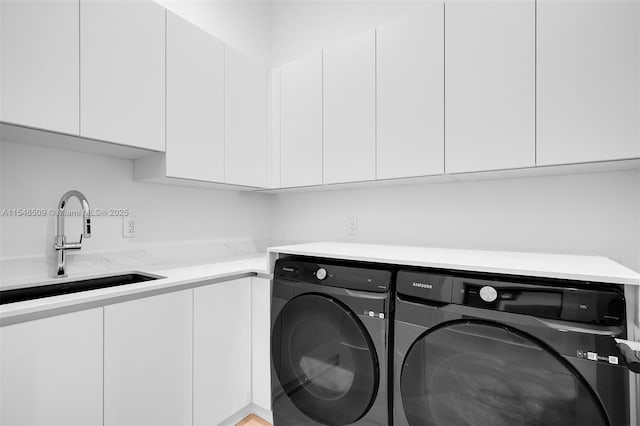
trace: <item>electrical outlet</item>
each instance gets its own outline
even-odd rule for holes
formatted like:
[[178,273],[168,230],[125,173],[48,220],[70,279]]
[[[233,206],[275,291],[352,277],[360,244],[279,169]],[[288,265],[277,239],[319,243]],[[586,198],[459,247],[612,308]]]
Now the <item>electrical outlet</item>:
[[351,235],[356,235],[358,232],[358,219],[355,217],[349,217],[347,220],[347,233]]
[[123,219],[123,238],[135,238],[135,218],[131,216],[124,216]]

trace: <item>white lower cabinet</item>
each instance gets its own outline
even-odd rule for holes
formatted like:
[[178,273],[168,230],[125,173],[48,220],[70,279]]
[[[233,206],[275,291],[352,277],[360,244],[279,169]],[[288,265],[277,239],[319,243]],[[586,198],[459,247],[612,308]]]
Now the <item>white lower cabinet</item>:
[[194,352],[193,379],[194,393],[193,406],[194,410],[193,425],[217,425],[251,403],[252,398],[251,387],[252,368],[251,343],[252,330],[251,277],[235,280],[194,289],[194,315],[193,319]]
[[226,282],[110,305],[105,307],[0,327],[0,425],[218,425],[254,403],[261,415],[270,412],[270,279],[247,277]]
[[253,277],[252,280],[252,400],[258,407],[267,411],[271,410],[270,350],[271,322],[270,312],[271,294],[271,283],[269,279]]
[[104,425],[192,425],[192,319],[193,310],[191,289],[112,305],[104,307]]
[[102,425],[103,404],[103,309],[99,308],[0,327],[0,425]]

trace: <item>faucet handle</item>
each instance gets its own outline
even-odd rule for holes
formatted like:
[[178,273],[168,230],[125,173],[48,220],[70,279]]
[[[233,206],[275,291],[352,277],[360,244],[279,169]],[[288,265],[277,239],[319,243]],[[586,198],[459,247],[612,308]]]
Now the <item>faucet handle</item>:
[[80,236],[79,241],[75,242],[67,242],[64,244],[66,249],[79,249],[83,239],[83,235],[81,232]]
[[54,245],[54,249],[57,250],[77,250],[81,249],[81,245],[83,237],[81,233],[79,241],[75,242],[68,242],[63,238],[58,237]]

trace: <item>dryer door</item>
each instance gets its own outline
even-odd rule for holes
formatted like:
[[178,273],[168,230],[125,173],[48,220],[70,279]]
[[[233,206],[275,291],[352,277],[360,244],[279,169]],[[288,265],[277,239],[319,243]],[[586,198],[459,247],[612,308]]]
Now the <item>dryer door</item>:
[[287,398],[307,417],[322,424],[333,425],[343,425],[353,423],[367,413],[376,396],[379,379],[378,361],[375,348],[368,333],[359,318],[346,306],[332,297],[318,294],[303,294],[292,299],[283,307],[274,324],[272,336],[272,357],[277,378]]
[[529,335],[501,324],[478,321],[459,321],[444,324],[429,330],[416,340],[405,357],[400,378],[402,403],[408,423],[412,425],[451,425],[532,426],[607,425],[600,402],[581,377],[563,358]]

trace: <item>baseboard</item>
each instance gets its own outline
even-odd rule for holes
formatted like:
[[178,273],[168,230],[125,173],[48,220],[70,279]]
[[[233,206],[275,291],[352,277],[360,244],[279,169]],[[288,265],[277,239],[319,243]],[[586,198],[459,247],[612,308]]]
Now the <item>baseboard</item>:
[[257,405],[252,402],[234,414],[220,423],[220,425],[227,426],[235,426],[239,422],[250,414],[254,414],[273,424],[273,419],[272,412],[268,411]]
[[253,413],[257,415],[272,424],[273,424],[273,415],[272,411],[267,410],[258,405],[252,403],[253,411],[254,409]]

